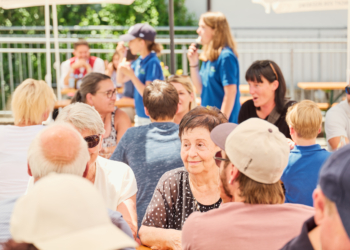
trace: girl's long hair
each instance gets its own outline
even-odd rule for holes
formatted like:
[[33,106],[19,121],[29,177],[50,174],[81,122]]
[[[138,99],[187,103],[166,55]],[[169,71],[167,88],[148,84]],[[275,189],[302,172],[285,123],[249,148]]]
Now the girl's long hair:
[[213,38],[208,45],[204,45],[202,49],[203,50],[199,58],[204,61],[213,61],[217,60],[223,48],[227,46],[231,48],[235,55],[238,57],[237,46],[233,36],[232,36],[230,28],[227,20],[225,16],[220,12],[207,12],[202,14],[200,18],[205,24],[215,30],[215,34]]

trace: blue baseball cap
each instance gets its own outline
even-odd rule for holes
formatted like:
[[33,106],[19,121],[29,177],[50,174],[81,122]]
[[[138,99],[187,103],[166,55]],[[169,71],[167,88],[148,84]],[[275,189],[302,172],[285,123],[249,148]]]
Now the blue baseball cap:
[[120,36],[120,40],[126,42],[130,41],[136,38],[139,38],[153,42],[155,41],[156,33],[156,31],[153,27],[146,23],[139,23],[129,28],[129,29],[127,34]]
[[348,236],[350,237],[350,145],[347,145],[342,148],[334,152],[323,165],[320,171],[319,180],[319,184],[322,191],[327,198],[336,204],[337,209],[344,227],[346,231]]

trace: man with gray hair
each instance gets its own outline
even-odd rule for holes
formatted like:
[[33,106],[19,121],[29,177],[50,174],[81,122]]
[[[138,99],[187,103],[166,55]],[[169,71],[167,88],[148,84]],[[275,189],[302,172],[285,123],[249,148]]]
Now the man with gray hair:
[[63,121],[71,124],[75,127],[88,143],[88,150],[90,155],[90,159],[88,163],[89,167],[87,173],[86,178],[91,181],[103,197],[109,209],[120,212],[132,230],[135,238],[137,233],[136,197],[137,189],[136,181],[133,170],[126,164],[121,162],[109,160],[99,156],[99,152],[102,147],[102,141],[105,131],[103,122],[99,113],[94,108],[87,104],[78,102],[69,105],[62,109],[56,120],[58,122]]
[[[61,122],[57,122],[41,131],[34,139],[29,147],[27,159],[28,159],[28,174],[33,176],[32,180],[35,182],[53,172],[60,173],[64,173],[82,176],[86,178],[89,171],[89,167],[88,163],[90,158],[86,142],[74,127],[67,123]],[[0,203],[0,243],[12,238],[9,231],[9,223],[13,208],[15,203],[19,197],[16,197]],[[112,222],[131,237],[133,236],[126,222],[121,222],[122,219],[120,213],[109,211]]]

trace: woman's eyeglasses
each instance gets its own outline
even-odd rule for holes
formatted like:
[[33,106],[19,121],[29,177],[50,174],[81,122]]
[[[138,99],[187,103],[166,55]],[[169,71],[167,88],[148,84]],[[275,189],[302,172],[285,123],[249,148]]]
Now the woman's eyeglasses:
[[221,151],[218,151],[213,158],[214,158],[215,162],[218,167],[220,167],[220,165],[221,161],[225,161],[228,162],[231,160],[223,158],[222,159],[222,155]]
[[87,143],[88,144],[88,148],[93,148],[97,146],[99,144],[101,136],[99,135],[92,135],[90,136],[84,137],[84,139]]
[[345,89],[346,94],[350,95],[350,86],[346,86]]
[[102,92],[95,92],[97,93],[101,93],[106,94],[107,98],[111,98],[112,96],[116,94],[117,90],[117,88],[115,88],[115,89]]

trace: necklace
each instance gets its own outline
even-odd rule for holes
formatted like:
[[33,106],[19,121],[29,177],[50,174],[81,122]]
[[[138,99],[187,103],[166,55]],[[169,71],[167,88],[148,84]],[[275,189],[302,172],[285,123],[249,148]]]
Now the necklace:
[[200,206],[195,197],[193,195],[193,211],[200,211],[201,213],[200,209]]

